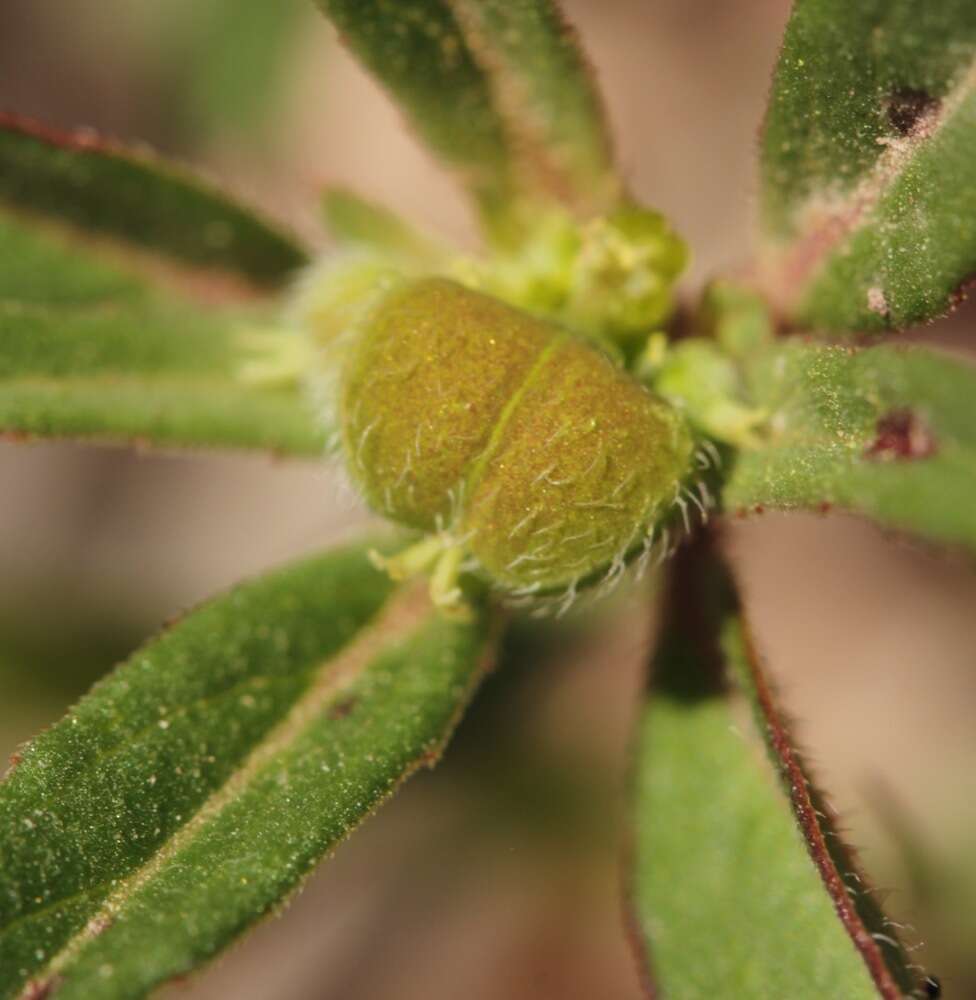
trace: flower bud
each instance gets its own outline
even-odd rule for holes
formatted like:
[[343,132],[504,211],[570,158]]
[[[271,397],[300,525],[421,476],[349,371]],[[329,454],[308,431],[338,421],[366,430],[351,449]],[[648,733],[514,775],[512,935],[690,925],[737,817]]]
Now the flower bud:
[[672,286],[687,263],[688,251],[660,213],[635,205],[627,205],[604,217],[595,218],[584,226],[581,249],[575,263],[571,284],[572,292],[567,312],[572,322],[623,340],[650,332],[666,318],[672,307]]

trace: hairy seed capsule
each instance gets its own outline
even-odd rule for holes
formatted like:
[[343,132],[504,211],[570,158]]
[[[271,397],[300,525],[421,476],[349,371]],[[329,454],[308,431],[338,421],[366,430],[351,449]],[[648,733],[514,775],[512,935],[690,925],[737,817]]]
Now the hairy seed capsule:
[[565,587],[598,572],[640,544],[648,528],[668,510],[690,466],[693,442],[684,419],[664,401],[654,396],[599,351],[558,328],[445,278],[400,282],[370,307],[345,355],[339,389],[339,414],[349,468],[372,507],[390,518],[425,531],[446,530],[473,555],[490,578],[506,588],[545,591]]

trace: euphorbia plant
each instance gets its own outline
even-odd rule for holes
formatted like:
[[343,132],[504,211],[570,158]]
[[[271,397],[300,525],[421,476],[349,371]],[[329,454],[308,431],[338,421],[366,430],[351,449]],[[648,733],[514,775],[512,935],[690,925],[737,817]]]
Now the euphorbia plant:
[[[13,434],[260,449],[307,457],[339,452],[369,505],[404,529],[273,572],[191,613],[109,675],[60,722],[21,750],[0,789],[0,993],[4,997],[135,997],[202,964],[289,896],[313,867],[420,764],[435,762],[511,622],[522,615],[559,614],[651,569],[662,581],[664,619],[635,742],[630,901],[647,978],[669,997],[931,997],[940,987],[910,959],[842,843],[779,713],[719,545],[722,516],[749,510],[843,508],[897,531],[970,550],[976,545],[973,370],[935,351],[889,343],[881,335],[947,312],[976,268],[976,10],[967,2],[796,0],[776,74],[761,141],[761,247],[753,268],[698,291],[673,321],[675,283],[689,252],[664,217],[635,201],[614,166],[598,98],[571,36],[549,0],[321,0],[325,13],[471,194],[484,227],[481,253],[459,253],[345,191],[328,193],[325,212],[342,249],[317,263],[291,237],[182,172],[83,135],[57,134],[11,115],[0,118],[0,428]],[[141,264],[154,255],[186,268],[232,275],[266,296],[217,307],[153,282]],[[738,703],[750,703],[782,782],[778,790],[734,725]]]

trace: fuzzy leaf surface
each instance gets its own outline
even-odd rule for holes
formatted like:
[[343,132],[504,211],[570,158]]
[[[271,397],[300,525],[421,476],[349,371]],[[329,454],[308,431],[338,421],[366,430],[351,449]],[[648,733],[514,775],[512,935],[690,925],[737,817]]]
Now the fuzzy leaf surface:
[[751,361],[747,374],[752,398],[772,414],[766,446],[740,452],[723,495],[726,509],[745,512],[755,509],[818,509],[830,505],[868,517],[881,525],[935,541],[976,548],[976,505],[971,501],[976,487],[976,423],[973,419],[973,401],[976,397],[976,368],[965,361],[925,348],[884,345],[858,350],[792,341],[772,348]]
[[434,762],[480,676],[488,644],[482,624],[451,624],[433,610],[423,589],[394,587],[357,546],[310,560],[243,586],[188,615],[100,683],[59,723],[28,744],[0,789],[0,998],[37,996],[56,983],[58,998],[134,998],[208,960],[252,924],[275,911],[318,862],[420,765]]
[[496,104],[539,186],[561,200],[586,209],[606,208],[618,191],[609,134],[599,94],[572,32],[552,0],[449,0],[474,54],[491,79]]
[[245,333],[255,318],[219,311],[176,298],[165,298],[136,277],[50,235],[33,230],[0,213],[0,432],[44,436],[64,436],[116,440],[140,439],[161,445],[254,448],[299,455],[322,454],[326,432],[297,390],[266,388],[246,383],[236,375],[245,357]]
[[348,46],[391,95],[430,148],[458,172],[483,209],[486,219],[502,210],[515,189],[515,164],[503,121],[496,109],[489,79],[477,63],[446,0],[400,0],[395,4],[382,0],[317,0]]
[[157,54],[160,48],[169,50],[165,65],[177,73],[175,102],[190,135],[197,137],[228,129],[255,143],[266,142],[273,133],[269,126],[273,111],[279,106],[290,61],[289,56],[306,17],[315,15],[306,0],[275,0],[274,4],[255,0],[211,0],[204,6],[184,0],[138,13],[149,23],[141,25],[146,35],[152,34]]
[[231,272],[259,285],[280,285],[307,261],[306,252],[289,236],[223,194],[216,187],[143,151],[126,150],[84,131],[59,133],[14,115],[0,114],[0,200],[7,208],[71,226],[93,236],[106,237],[191,265]]
[[762,214],[764,241],[761,266],[768,292],[792,322],[842,331],[897,329],[938,316],[951,307],[961,286],[976,273],[976,7],[968,0],[917,3],[912,0],[796,0],[777,68],[762,140]]
[[[752,700],[751,674],[737,665],[746,656],[741,622],[727,581],[720,576],[690,578],[703,565],[685,552],[672,571],[671,603],[653,668],[652,685],[640,717],[636,755],[634,878],[632,893],[639,943],[646,951],[648,970],[664,997],[707,1000],[718,996],[810,1000],[832,995],[851,1000],[896,999],[915,985],[905,970],[902,950],[882,953],[872,931],[884,927],[876,906],[862,914],[845,889],[865,890],[846,857],[842,877],[824,846],[825,837],[836,838],[826,811],[814,816],[814,827],[805,826],[806,775],[789,774],[803,786],[790,804],[764,757],[760,743],[743,732],[749,727],[742,700]],[[759,717],[760,728],[786,732],[775,713]],[[789,741],[772,747],[777,768],[793,750]],[[729,689],[729,668],[741,687],[741,694]]]

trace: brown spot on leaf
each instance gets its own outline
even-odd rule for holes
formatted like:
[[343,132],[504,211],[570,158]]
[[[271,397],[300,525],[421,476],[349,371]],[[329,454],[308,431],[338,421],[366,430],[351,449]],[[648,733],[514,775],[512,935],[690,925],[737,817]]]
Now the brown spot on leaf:
[[891,126],[902,136],[910,135],[922,119],[929,117],[938,109],[940,101],[922,90],[908,87],[895,90],[887,101],[887,117]]
[[7,780],[22,761],[22,756],[20,752],[15,752],[9,756],[9,762],[8,766],[4,772],[0,774],[0,782]]
[[912,460],[930,457],[936,452],[936,442],[931,432],[913,411],[906,409],[897,409],[879,418],[876,427],[876,437],[865,451],[865,458],[876,461],[889,461]]
[[883,317],[888,314],[888,305],[883,290],[877,286],[872,286],[867,291],[867,305],[869,310],[874,313]]
[[90,919],[86,927],[87,933],[93,937],[98,937],[111,926],[112,920],[108,915],[100,914]]
[[334,720],[342,719],[348,716],[354,709],[358,701],[357,695],[338,700],[328,710],[327,715],[329,719]]

